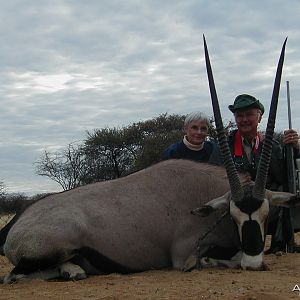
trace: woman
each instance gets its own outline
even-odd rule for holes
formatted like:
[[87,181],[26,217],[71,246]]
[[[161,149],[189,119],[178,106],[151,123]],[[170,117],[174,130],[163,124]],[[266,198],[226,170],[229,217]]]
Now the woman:
[[188,159],[197,161],[202,162],[207,162],[217,164],[221,164],[220,159],[219,151],[217,146],[214,142],[205,140],[208,136],[209,124],[209,119],[204,113],[200,112],[193,112],[188,114],[184,122],[184,132],[185,134],[182,141],[171,145],[165,150],[162,157],[164,160],[169,159]]

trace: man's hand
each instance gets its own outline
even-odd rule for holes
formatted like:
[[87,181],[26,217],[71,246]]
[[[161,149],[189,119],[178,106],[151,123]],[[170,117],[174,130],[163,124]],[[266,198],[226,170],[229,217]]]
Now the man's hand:
[[284,130],[283,141],[283,143],[286,144],[291,144],[293,147],[294,148],[299,150],[299,136],[297,132],[294,129]]

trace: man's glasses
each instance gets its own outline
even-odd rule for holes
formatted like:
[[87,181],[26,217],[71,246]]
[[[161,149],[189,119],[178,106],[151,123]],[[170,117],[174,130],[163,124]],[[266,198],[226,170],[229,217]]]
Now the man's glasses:
[[249,119],[253,119],[257,117],[260,112],[259,110],[257,111],[252,111],[236,112],[235,114],[235,118],[239,120],[243,119],[244,118]]

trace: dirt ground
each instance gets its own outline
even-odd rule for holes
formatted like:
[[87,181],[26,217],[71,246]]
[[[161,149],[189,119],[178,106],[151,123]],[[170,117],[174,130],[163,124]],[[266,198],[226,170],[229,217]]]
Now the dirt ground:
[[[37,280],[6,285],[0,284],[0,299],[103,299],[107,300],[120,299],[240,299],[255,300],[300,299],[300,292],[292,291],[296,285],[300,285],[300,254],[286,254],[281,256],[271,255],[264,257],[270,270],[260,272],[222,269],[195,270],[188,273],[173,270],[151,271],[127,275],[114,274],[103,276],[94,276],[85,280],[73,282],[52,281],[48,282]],[[0,276],[4,276],[12,269],[5,257],[0,257]]]
[[[8,285],[0,285],[0,299],[103,299],[107,300],[120,299],[245,299],[249,300],[256,299],[270,300],[274,299],[300,299],[299,292],[292,291],[296,284],[300,285],[300,254],[289,254],[281,256],[270,255],[265,258],[272,270],[268,271],[259,272],[223,269],[194,271],[187,273],[172,270],[152,271],[128,275],[113,274],[105,276],[94,276],[82,281],[70,282],[47,282],[36,280]],[[5,259],[1,257],[0,264],[0,271],[1,275],[7,274],[11,267]]]
[[[84,280],[71,282],[34,280],[9,284],[0,284],[0,299],[68,299],[103,299],[107,300],[122,299],[240,299],[255,300],[300,299],[300,292],[292,289],[300,287],[300,254],[285,254],[283,255],[271,255],[265,256],[265,260],[270,270],[261,272],[223,269],[214,269],[196,270],[187,273],[171,270],[150,271],[128,275],[113,274],[104,276],[94,276]],[[0,277],[5,275],[13,268],[5,257],[0,257]],[[296,241],[300,245],[300,235],[296,235]]]

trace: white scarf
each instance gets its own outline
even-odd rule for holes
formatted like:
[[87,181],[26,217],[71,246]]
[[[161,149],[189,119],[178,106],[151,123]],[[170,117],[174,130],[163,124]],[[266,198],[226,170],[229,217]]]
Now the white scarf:
[[204,142],[199,145],[196,145],[192,144],[189,142],[188,141],[186,137],[186,135],[184,135],[183,142],[187,148],[189,148],[191,150],[195,151],[199,151],[203,149],[204,143]]

